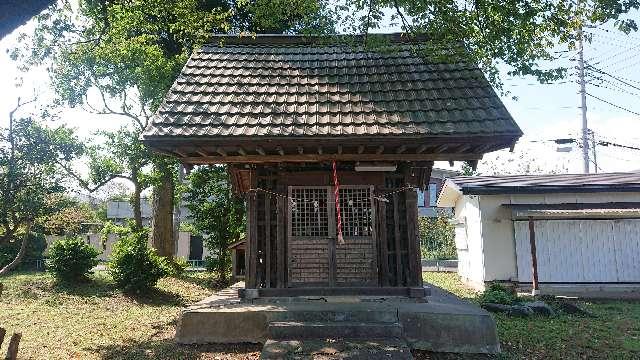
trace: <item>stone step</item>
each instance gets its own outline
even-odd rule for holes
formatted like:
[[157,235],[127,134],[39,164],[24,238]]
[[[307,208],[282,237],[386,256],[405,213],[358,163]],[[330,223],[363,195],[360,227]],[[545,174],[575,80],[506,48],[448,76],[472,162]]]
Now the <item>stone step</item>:
[[300,359],[327,360],[331,359],[370,360],[409,360],[413,358],[409,348],[406,342],[400,339],[379,339],[357,340],[334,339],[312,340],[277,340],[269,339],[265,343],[261,353],[261,359],[286,359],[295,360]]
[[362,322],[385,323],[398,323],[398,318],[397,311],[375,310],[368,310],[316,310],[312,311],[308,310],[300,311],[292,310],[283,315],[277,320],[282,321],[307,322]]
[[285,321],[276,321],[270,323],[268,329],[269,335],[274,339],[316,339],[339,338],[351,339],[392,338],[398,338],[402,337],[402,329],[399,323],[377,322],[350,322],[346,321],[326,322],[307,322]]

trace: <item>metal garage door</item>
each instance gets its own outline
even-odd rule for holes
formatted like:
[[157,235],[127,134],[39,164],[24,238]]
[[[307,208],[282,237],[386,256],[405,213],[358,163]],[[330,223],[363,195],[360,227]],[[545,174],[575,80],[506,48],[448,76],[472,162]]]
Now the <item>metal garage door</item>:
[[[635,282],[640,282],[640,220],[634,219],[623,220],[535,220],[535,238],[539,282],[574,283]],[[515,221],[516,251],[519,282],[532,282],[531,256],[528,225],[528,221]]]

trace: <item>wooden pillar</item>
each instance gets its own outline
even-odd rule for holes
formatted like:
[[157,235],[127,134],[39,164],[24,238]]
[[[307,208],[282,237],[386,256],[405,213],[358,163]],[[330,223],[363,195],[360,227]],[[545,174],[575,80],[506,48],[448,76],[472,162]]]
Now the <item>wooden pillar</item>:
[[271,254],[271,194],[265,194],[265,210],[264,220],[265,238],[265,251],[264,255],[265,263],[265,287],[270,288],[271,286],[271,269],[272,263]]
[[389,277],[390,268],[389,270],[388,247],[386,215],[386,203],[382,201],[378,201],[377,218],[378,238],[380,272],[379,273],[381,286],[390,286]]
[[406,190],[405,193],[406,205],[406,219],[407,233],[409,270],[407,278],[408,286],[422,286],[421,256],[420,251],[420,240],[418,235],[417,226],[418,217],[417,208],[417,193],[412,190]]
[[529,235],[530,245],[532,264],[532,294],[537,295],[539,291],[538,278],[537,255],[535,236],[535,223],[533,218],[529,217],[529,223],[528,221],[529,229]]
[[396,282],[395,286],[403,286],[403,280],[401,248],[400,216],[399,211],[399,194],[397,193],[392,194],[393,200],[393,205],[394,227],[394,243],[396,263]]
[[251,289],[257,287],[257,212],[256,205],[257,196],[254,192],[247,195],[247,243],[246,266],[245,287]]
[[276,265],[277,277],[277,287],[282,288],[286,287],[286,245],[285,238],[287,221],[286,223],[286,210],[287,208],[286,203],[287,199],[283,197],[277,197],[277,238],[276,259],[277,267]]

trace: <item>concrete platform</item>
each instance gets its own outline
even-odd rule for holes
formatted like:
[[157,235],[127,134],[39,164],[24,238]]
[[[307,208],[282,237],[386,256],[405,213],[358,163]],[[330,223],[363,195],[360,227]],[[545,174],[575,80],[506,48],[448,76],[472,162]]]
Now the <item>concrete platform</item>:
[[[251,301],[240,301],[237,290],[244,285],[239,283],[183,310],[176,330],[176,341],[183,344],[224,343],[264,343],[271,338],[275,327],[288,323],[301,323],[301,329],[314,323],[327,323],[325,329],[318,330],[318,325],[312,331],[323,331],[337,325],[349,326],[360,323],[374,323],[396,328],[401,338],[412,348],[437,352],[481,353],[492,354],[500,352],[495,323],[488,312],[434,287],[429,298],[423,299],[364,297],[309,297],[266,299],[261,298]],[[301,333],[300,338],[306,337]]]
[[308,359],[319,360],[338,359],[343,360],[347,359],[352,360],[409,360],[413,359],[409,348],[404,341],[397,339],[344,340],[330,339],[323,340],[307,340],[303,341],[293,340],[284,341],[268,340],[264,346],[261,355],[261,359],[276,359],[280,360],[285,359]]

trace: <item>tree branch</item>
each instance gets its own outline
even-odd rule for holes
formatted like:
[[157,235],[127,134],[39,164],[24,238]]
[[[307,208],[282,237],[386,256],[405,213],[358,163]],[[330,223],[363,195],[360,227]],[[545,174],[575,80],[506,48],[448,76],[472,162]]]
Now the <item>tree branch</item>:
[[90,185],[88,181],[84,179],[65,164],[59,161],[56,161],[57,164],[79,183],[82,188],[88,192],[92,193],[99,189],[106,184],[114,179],[119,178],[127,180],[135,183],[134,179],[130,177],[123,175],[119,174],[111,175],[111,176],[92,187]]
[[32,224],[32,220],[28,220],[26,224],[26,228],[25,232],[19,251],[14,260],[1,269],[0,270],[0,276],[5,275],[10,271],[20,264],[26,252],[28,240]]
[[393,0],[393,4],[395,9],[397,13],[400,17],[402,21],[403,25],[404,28],[408,31],[412,31],[412,27],[407,20],[405,16],[402,12],[398,3],[397,0]]

